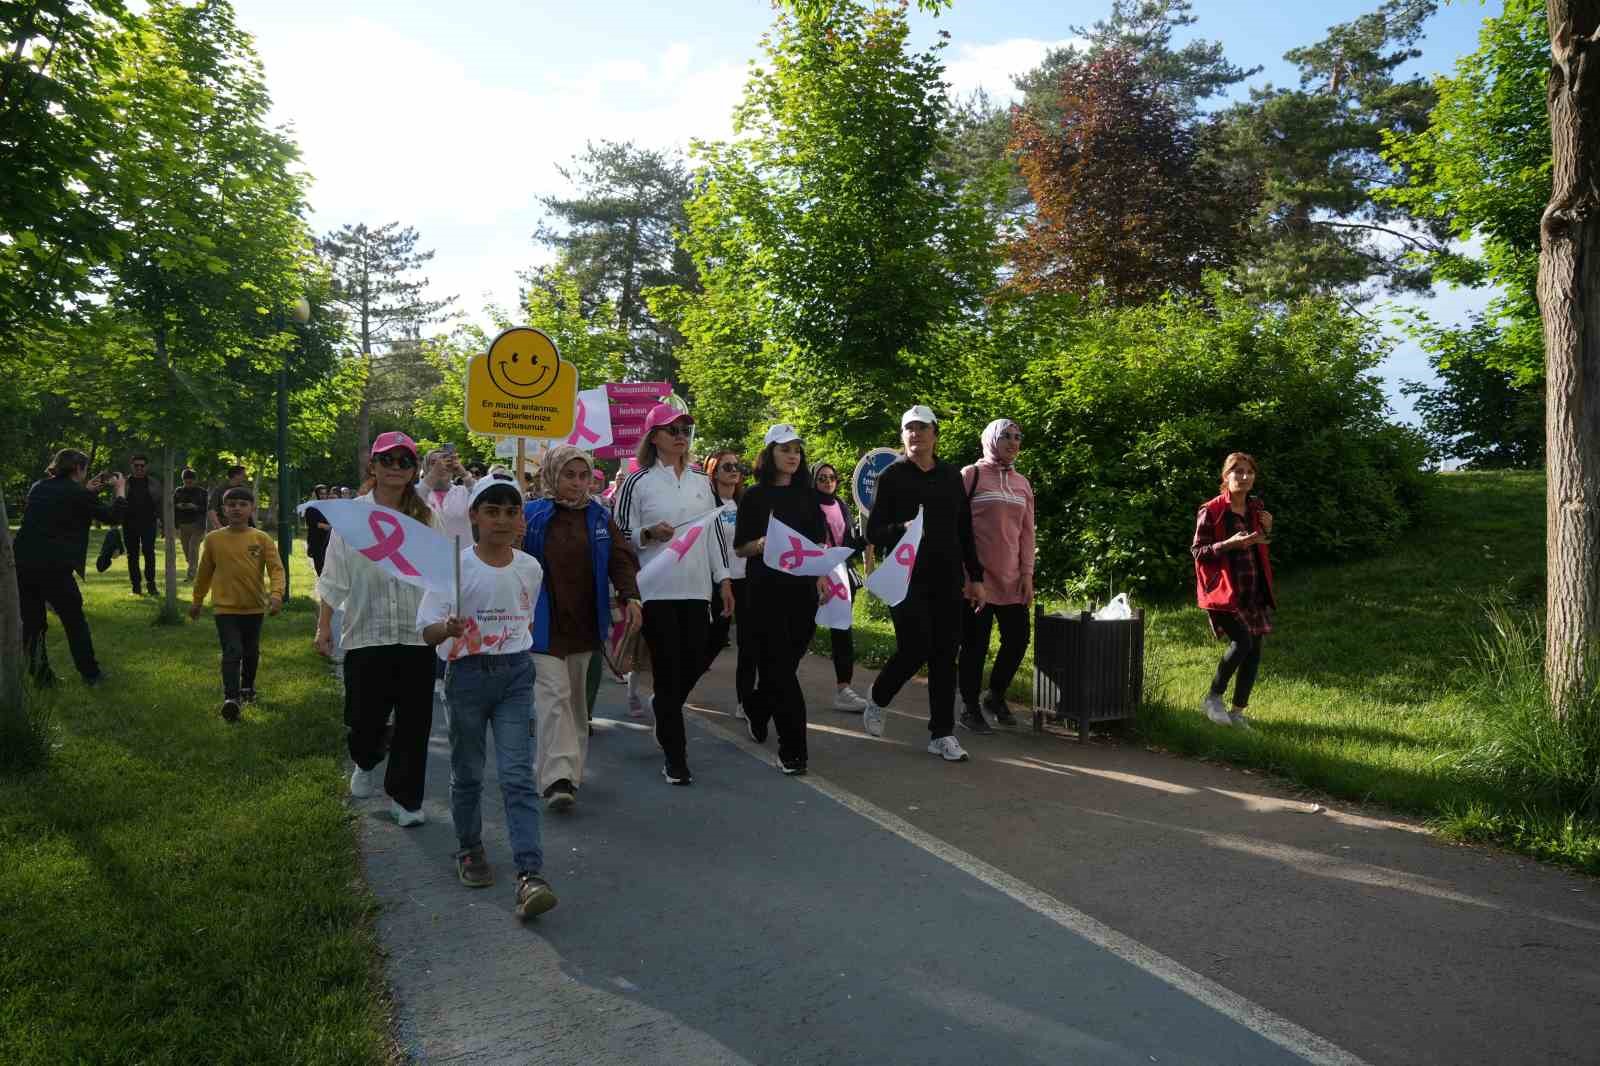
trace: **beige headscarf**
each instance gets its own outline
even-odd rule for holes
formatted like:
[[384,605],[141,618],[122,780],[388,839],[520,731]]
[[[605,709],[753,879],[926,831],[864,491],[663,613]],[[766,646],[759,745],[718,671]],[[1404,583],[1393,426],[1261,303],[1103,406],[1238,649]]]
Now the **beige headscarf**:
[[[563,444],[549,448],[544,455],[541,470],[544,493],[559,505],[579,509],[587,506],[592,485],[593,461],[589,454],[577,447]],[[578,502],[572,503],[561,500],[557,495],[556,489],[560,474],[565,465],[574,459],[581,459],[589,466],[590,474],[583,482],[583,493]]]

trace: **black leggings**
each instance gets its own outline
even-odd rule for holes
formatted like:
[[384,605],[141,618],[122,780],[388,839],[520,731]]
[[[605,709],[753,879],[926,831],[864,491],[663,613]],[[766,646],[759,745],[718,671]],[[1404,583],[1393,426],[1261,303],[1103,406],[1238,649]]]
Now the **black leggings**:
[[1236,614],[1217,611],[1210,615],[1226,633],[1231,642],[1220,661],[1210,689],[1211,694],[1219,697],[1225,694],[1230,679],[1237,673],[1232,705],[1242,710],[1247,707],[1261,659],[1263,636],[1252,634],[1243,620]]
[[758,725],[770,719],[777,728],[780,757],[807,761],[807,727],[804,691],[796,674],[816,629],[817,595],[813,581],[779,577],[751,591],[750,598],[759,617],[752,620],[750,632],[758,664],[759,680],[752,699],[745,709],[750,721]]
[[[643,603],[643,637],[649,649],[654,687],[652,706],[656,722],[655,735],[668,761],[678,763],[686,762],[686,737],[683,713],[683,704],[704,671],[706,642],[710,621],[707,601],[695,600],[654,600]],[[720,599],[714,606],[720,612]]]
[[225,700],[238,700],[242,690],[254,690],[259,660],[263,614],[213,614],[221,648],[221,670]]
[[891,609],[896,641],[895,652],[879,673],[872,687],[870,700],[879,707],[887,707],[901,689],[925,663],[928,669],[929,729],[932,739],[953,735],[954,726],[954,703],[956,686],[956,663],[961,635],[964,601],[958,583],[936,590],[913,582],[903,602]]
[[978,707],[984,665],[987,655],[993,623],[998,622],[1000,641],[989,683],[989,689],[1002,699],[1022,662],[1030,639],[1029,609],[1026,604],[987,605],[982,611],[964,610],[963,635],[958,670],[961,696],[965,704]]
[[831,654],[836,676],[836,682],[841,685],[848,685],[853,678],[853,669],[855,656],[853,642],[853,631],[849,629],[830,629]]
[[739,624],[739,634],[736,647],[736,698],[740,704],[748,704],[756,687],[757,664],[753,638],[748,637],[745,619],[750,618],[749,595],[746,578],[732,579],[732,587],[735,600],[735,613],[733,617],[723,616],[719,595],[709,604],[710,624],[705,662],[700,674],[709,670],[722,649],[728,644],[731,629],[736,619]]

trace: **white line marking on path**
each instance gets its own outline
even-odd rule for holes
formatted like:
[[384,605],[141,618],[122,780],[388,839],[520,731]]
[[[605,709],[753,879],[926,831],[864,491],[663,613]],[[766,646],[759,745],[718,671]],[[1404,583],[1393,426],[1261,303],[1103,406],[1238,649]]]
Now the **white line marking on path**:
[[[968,874],[1037,913],[1142,970],[1316,1066],[1370,1066],[1361,1058],[1125,935],[1039,889],[930,834],[916,826],[812,772],[799,781],[917,847]],[[763,762],[771,761],[718,723],[704,718],[700,721],[711,732]],[[698,711],[709,709],[686,703],[684,707]]]

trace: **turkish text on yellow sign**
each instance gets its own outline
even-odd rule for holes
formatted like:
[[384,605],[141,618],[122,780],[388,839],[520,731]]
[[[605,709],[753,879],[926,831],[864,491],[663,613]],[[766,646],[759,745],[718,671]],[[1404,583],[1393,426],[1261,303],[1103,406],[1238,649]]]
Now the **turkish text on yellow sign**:
[[550,438],[570,435],[574,426],[578,381],[577,368],[561,359],[554,342],[542,331],[529,327],[514,327],[499,333],[486,354],[475,355],[469,362],[465,391],[465,425],[471,431],[494,435]]

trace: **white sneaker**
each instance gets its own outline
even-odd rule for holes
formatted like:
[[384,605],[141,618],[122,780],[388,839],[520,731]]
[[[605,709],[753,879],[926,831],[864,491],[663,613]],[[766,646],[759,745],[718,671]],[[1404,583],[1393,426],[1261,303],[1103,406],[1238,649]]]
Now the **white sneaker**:
[[1221,698],[1213,694],[1208,694],[1202,702],[1202,709],[1208,719],[1221,726],[1229,726],[1233,724]]
[[350,779],[350,794],[353,798],[362,799],[369,798],[374,792],[374,771],[362,769],[358,767],[353,770]]
[[847,713],[862,713],[869,702],[848,686],[837,690],[833,705],[835,711]]
[[867,734],[877,737],[881,737],[884,731],[885,715],[885,709],[877,706],[869,700],[863,709],[862,716],[863,728]]
[[946,761],[967,761],[970,757],[953,735],[930,740],[927,750],[931,754],[938,755]]
[[748,720],[741,701],[740,703],[736,703],[736,709],[734,713],[735,720],[743,721]]
[[645,716],[646,711],[643,703],[637,695],[628,697],[627,712],[630,718],[641,718]]
[[412,827],[424,824],[426,820],[423,810],[419,808],[414,811],[407,810],[396,801],[391,800],[391,811],[398,825],[402,827]]
[[1253,728],[1247,718],[1242,712],[1230,710],[1228,716],[1230,723],[1235,727],[1248,731],[1253,731]]
[[445,700],[446,696],[445,681],[441,678],[435,680],[434,687],[435,698],[441,701]]

